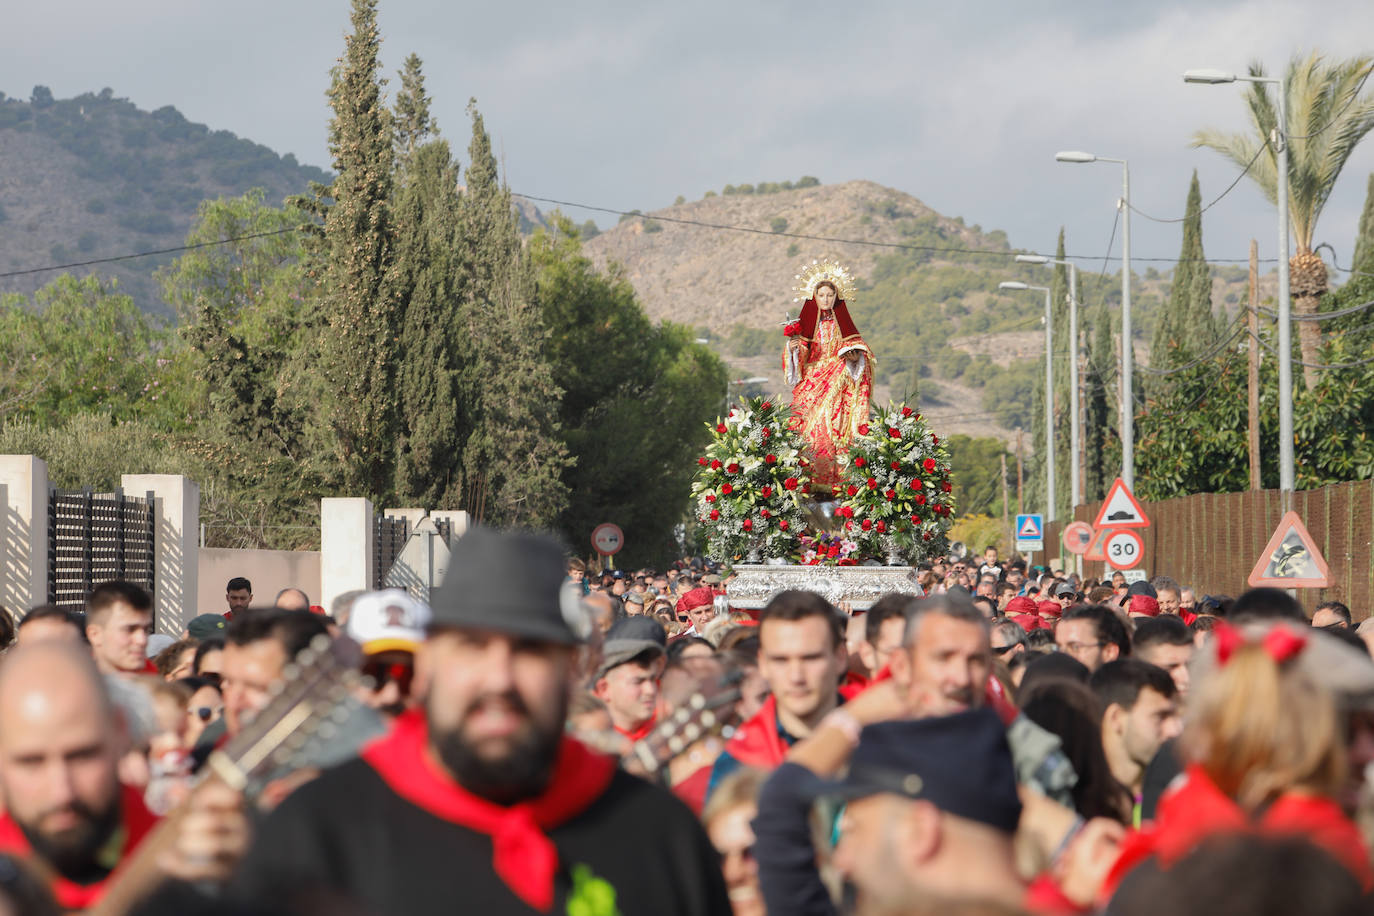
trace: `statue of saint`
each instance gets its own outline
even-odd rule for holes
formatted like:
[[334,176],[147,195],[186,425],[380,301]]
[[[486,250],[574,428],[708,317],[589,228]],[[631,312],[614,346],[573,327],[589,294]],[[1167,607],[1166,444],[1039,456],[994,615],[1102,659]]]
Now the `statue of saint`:
[[852,279],[845,268],[831,261],[813,261],[799,276],[798,298],[804,300],[799,321],[785,345],[784,364],[787,383],[792,386],[792,412],[789,427],[802,433],[810,465],[812,495],[825,500],[843,480],[843,473],[837,463],[859,426],[868,422],[872,387],[872,353],[856,329],[845,301],[852,299]]

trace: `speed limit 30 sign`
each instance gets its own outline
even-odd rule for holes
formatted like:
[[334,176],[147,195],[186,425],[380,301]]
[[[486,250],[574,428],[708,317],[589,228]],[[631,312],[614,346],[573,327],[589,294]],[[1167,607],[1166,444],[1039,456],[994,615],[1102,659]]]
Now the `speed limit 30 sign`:
[[1113,529],[1108,535],[1105,542],[1105,552],[1107,563],[1116,570],[1124,570],[1133,568],[1140,563],[1143,556],[1143,541],[1134,530],[1127,528]]

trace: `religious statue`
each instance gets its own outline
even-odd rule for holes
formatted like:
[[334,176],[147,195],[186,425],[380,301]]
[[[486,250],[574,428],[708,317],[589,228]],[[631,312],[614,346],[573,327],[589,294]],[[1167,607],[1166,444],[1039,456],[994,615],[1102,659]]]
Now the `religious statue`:
[[803,302],[799,320],[788,326],[783,360],[787,383],[792,386],[792,415],[788,426],[802,434],[810,467],[812,494],[824,501],[843,480],[843,473],[837,462],[859,426],[868,421],[872,386],[872,354],[849,316],[847,301],[852,301],[853,280],[844,266],[828,261],[813,261],[798,275],[797,300]]

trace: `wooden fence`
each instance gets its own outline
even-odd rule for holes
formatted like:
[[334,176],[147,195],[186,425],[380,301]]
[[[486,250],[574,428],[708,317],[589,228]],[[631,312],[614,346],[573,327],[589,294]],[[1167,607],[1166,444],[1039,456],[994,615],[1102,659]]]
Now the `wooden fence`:
[[[1167,575],[1194,589],[1199,599],[1205,595],[1236,595],[1248,588],[1247,579],[1284,513],[1280,491],[1267,490],[1220,494],[1201,494],[1142,504],[1152,525],[1141,532],[1145,553],[1138,567],[1151,575]],[[1292,508],[1301,518],[1329,566],[1332,585],[1325,589],[1299,589],[1297,595],[1309,612],[1324,600],[1340,600],[1349,606],[1358,621],[1374,613],[1374,480],[1343,483],[1294,493]],[[1074,557],[1063,546],[1061,535],[1065,521],[1046,524],[1045,551],[1034,553],[1032,562],[1042,564],[1051,559],[1062,559],[1066,568],[1073,568]],[[1077,506],[1072,520],[1093,523],[1102,503],[1098,502]],[[1084,563],[1084,575],[1100,577],[1111,569],[1101,562]]]

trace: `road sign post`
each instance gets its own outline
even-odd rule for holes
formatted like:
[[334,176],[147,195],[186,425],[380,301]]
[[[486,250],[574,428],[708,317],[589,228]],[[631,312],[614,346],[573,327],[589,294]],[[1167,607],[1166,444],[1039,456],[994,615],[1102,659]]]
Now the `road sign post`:
[[1044,550],[1043,531],[1044,533],[1043,516],[1039,514],[1019,514],[1016,518],[1016,550],[1020,552]]
[[623,548],[624,542],[624,535],[622,530],[616,525],[612,523],[603,523],[595,528],[592,533],[591,540],[593,546],[597,553],[605,559],[609,568],[614,568],[613,556]]

